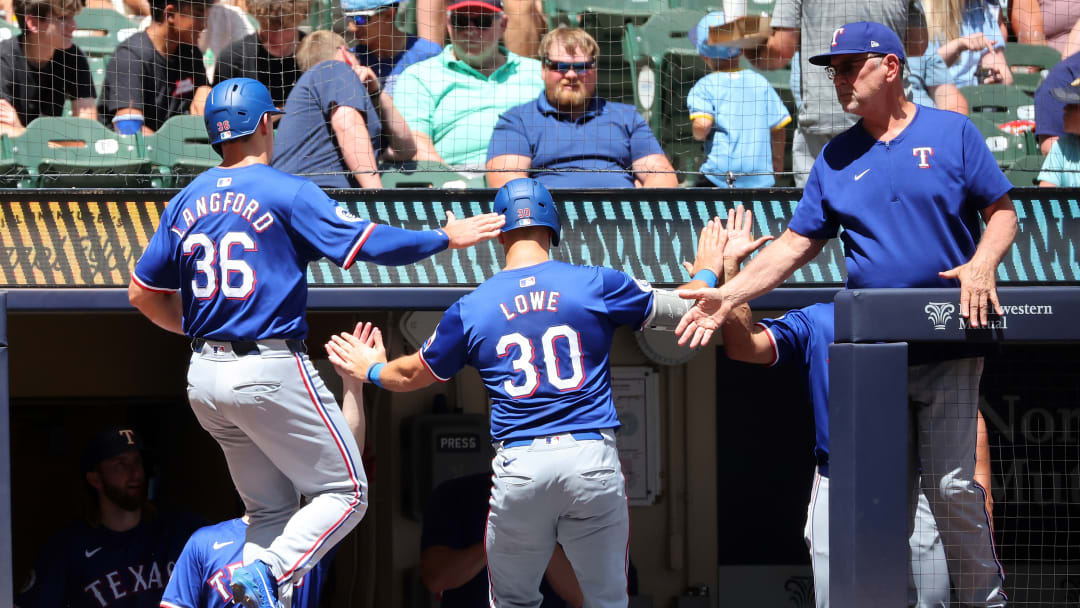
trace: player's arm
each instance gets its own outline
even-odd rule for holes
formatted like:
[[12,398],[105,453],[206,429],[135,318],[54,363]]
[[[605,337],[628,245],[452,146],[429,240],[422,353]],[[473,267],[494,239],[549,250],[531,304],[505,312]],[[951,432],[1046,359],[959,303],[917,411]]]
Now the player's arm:
[[381,387],[394,392],[409,392],[429,386],[437,380],[424,364],[418,352],[387,362],[385,348],[382,341],[381,331],[370,323],[357,325],[353,333],[343,333],[333,336],[325,346],[330,360],[339,374],[348,382],[371,382]]
[[561,544],[557,543],[545,573],[545,578],[559,597],[563,599],[572,608],[581,608],[584,604],[584,596],[572,567]]
[[424,548],[421,554],[421,577],[426,587],[433,593],[437,594],[460,587],[475,578],[486,565],[486,558],[484,542],[479,542],[462,549],[457,549],[444,545],[435,545]]
[[152,290],[139,285],[134,276],[129,285],[128,294],[130,303],[152,322],[168,331],[182,335],[184,334],[182,327],[182,301],[179,293]]
[[377,163],[367,127],[363,117],[357,109],[346,106],[337,106],[331,113],[331,125],[344,162],[361,188],[381,188],[382,186],[378,173]]
[[973,256],[967,263],[939,273],[940,277],[960,280],[961,290],[960,313],[964,318],[969,319],[973,327],[985,326],[987,322],[988,306],[992,305],[998,315],[1003,314],[996,291],[996,269],[1013,242],[1018,228],[1017,214],[1009,195],[1005,194],[992,204],[981,211],[986,227]]
[[[728,357],[740,361],[759,364],[771,364],[775,359],[775,348],[765,329],[753,323],[751,310],[748,304],[741,304],[733,309],[732,313],[721,327],[725,350]],[[723,282],[731,281],[738,274],[742,264],[752,253],[773,237],[764,236],[754,240],[752,229],[753,224],[752,213],[741,206],[734,210],[730,210],[726,227],[727,237],[723,255]]]

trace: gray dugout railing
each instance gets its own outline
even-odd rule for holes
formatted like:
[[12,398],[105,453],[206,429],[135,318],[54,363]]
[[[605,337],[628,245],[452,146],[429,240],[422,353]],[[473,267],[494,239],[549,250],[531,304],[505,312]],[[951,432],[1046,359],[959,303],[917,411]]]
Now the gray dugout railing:
[[[1007,343],[1047,344],[1080,342],[1080,287],[999,288],[1000,300],[1007,314],[992,318],[988,328],[971,329],[960,319],[958,289],[891,289],[839,290],[835,299],[835,342],[830,347],[830,584],[832,605],[839,608],[908,605],[909,457],[908,344]],[[1006,572],[1006,592],[1010,583]]]

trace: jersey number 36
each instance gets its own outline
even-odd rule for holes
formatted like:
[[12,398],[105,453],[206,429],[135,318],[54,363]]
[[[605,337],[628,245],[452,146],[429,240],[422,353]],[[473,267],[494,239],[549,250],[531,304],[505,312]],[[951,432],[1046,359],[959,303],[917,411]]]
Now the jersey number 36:
[[[258,251],[257,246],[251,236],[243,232],[229,232],[220,240],[219,247],[205,233],[189,234],[182,244],[182,253],[186,256],[194,254],[197,246],[201,248],[202,254],[196,261],[196,273],[191,282],[192,294],[199,299],[209,299],[215,296],[220,283],[221,292],[228,299],[246,299],[253,292],[256,281],[255,272],[248,263],[241,259],[232,259],[234,247],[242,247],[245,252]],[[241,278],[238,285],[230,285],[233,274],[239,274]],[[205,274],[205,285],[200,285],[198,274]],[[214,267],[220,250],[221,257],[219,268]],[[218,276],[225,276],[224,280],[220,280]]]
[[[580,337],[577,331],[567,325],[550,326],[541,337],[546,380],[560,392],[575,390],[581,386],[585,377],[582,357]],[[496,346],[498,357],[508,356],[511,346],[518,346],[520,356],[512,361],[514,369],[524,373],[524,384],[514,384],[510,379],[504,382],[503,389],[509,396],[516,399],[533,395],[539,386],[539,371],[534,363],[535,354],[532,341],[521,333],[514,332],[501,337]],[[564,378],[560,376],[560,364],[556,349],[557,340],[566,340],[569,361],[570,375]]]

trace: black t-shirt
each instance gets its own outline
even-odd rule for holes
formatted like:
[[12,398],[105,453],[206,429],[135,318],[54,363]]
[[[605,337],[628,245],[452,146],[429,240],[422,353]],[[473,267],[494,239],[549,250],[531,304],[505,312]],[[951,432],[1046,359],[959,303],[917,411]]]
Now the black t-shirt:
[[65,99],[96,98],[96,93],[87,59],[75,44],[67,49],[55,51],[51,60],[43,65],[30,64],[24,54],[21,36],[0,42],[0,96],[14,107],[23,126],[39,116],[61,116]]
[[197,87],[208,85],[201,52],[194,46],[181,44],[167,58],[158,53],[145,31],[132,36],[118,46],[107,68],[102,94],[98,107],[99,119],[109,127],[116,111],[130,106],[142,111],[146,126],[156,131],[171,116],[188,112]]
[[277,57],[271,56],[259,41],[257,33],[253,33],[235,42],[225,49],[216,60],[214,72],[215,84],[230,78],[251,78],[259,81],[267,87],[276,106],[282,109],[290,92],[302,73],[296,65],[295,56]]

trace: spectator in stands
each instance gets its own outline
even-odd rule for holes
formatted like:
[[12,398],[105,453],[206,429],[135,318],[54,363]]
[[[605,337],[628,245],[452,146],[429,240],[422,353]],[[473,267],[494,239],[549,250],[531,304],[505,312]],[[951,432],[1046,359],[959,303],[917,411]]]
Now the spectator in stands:
[[487,179],[489,187],[498,188],[510,180],[531,176],[550,188],[587,187],[625,188],[640,185],[644,187],[676,187],[678,182],[671,165],[648,125],[633,106],[607,101],[596,96],[598,43],[586,32],[578,28],[561,27],[548,33],[540,43],[544,89],[537,98],[510,109],[498,120],[487,149]]
[[96,93],[86,56],[72,43],[72,34],[75,28],[74,17],[82,7],[78,0],[14,0],[14,10],[23,34],[0,42],[0,133],[16,136],[21,134],[30,121],[40,116],[58,116],[62,114],[65,100],[71,99],[74,116],[96,119],[95,99]]
[[907,59],[909,71],[908,77],[913,102],[920,105],[946,110],[968,115],[970,109],[965,98],[960,92],[953,80],[944,59],[934,51],[929,50],[924,55]]
[[496,122],[506,110],[535,98],[542,88],[541,67],[538,61],[516,55],[499,45],[506,27],[501,0],[456,0],[450,4],[448,30],[451,42],[439,56],[412,65],[400,75],[394,87],[394,96],[416,139],[418,160],[440,162],[461,170],[483,171],[489,142]]
[[1051,93],[1053,89],[1070,86],[1080,79],[1080,52],[1065,58],[1050,70],[1045,80],[1038,88],[1034,96],[1035,116],[1036,127],[1035,131],[1040,147],[1040,152],[1044,155],[1049,154],[1053,142],[1058,138],[1066,134],[1063,123],[1064,103],[1055,98]]
[[256,24],[247,12],[245,0],[217,0],[207,11],[206,28],[200,37],[198,47],[204,54],[208,78],[213,82],[214,63],[229,46],[245,37],[255,33],[257,29]]
[[[421,575],[425,586],[440,598],[439,608],[474,608],[490,605],[484,539],[492,481],[490,471],[449,480],[436,487],[425,509],[421,541]],[[584,599],[571,565],[561,546],[557,545],[539,589],[545,598],[540,608],[581,608]]]
[[370,69],[360,65],[342,37],[330,31],[320,30],[307,36],[297,50],[297,62],[303,73],[285,104],[285,114],[278,126],[272,166],[285,172],[307,176],[319,186],[341,188],[381,188],[377,162],[380,157],[393,162],[408,161],[415,154],[416,146],[408,127],[389,96],[380,88],[378,79]]
[[[505,0],[504,5],[507,22],[507,31],[504,39],[507,47],[510,51],[525,57],[536,57],[539,40],[545,31],[547,21],[542,4],[539,0]],[[444,0],[412,0],[416,2],[417,30],[419,36],[442,44],[446,37],[446,12],[444,8]]]
[[[777,3],[771,23],[773,34],[760,46],[746,50],[746,57],[759,69],[773,70],[786,66],[796,51],[800,51],[801,98],[792,150],[796,185],[802,187],[817,156],[828,141],[854,124],[856,119],[844,112],[836,97],[835,91],[822,70],[811,67],[808,62],[809,57],[828,51],[836,30],[850,21],[854,3],[805,0],[786,0]],[[909,57],[922,55],[926,49],[927,40],[925,19],[919,0],[859,0],[857,14],[860,19],[884,24],[895,31],[904,43],[905,54]]]
[[1013,77],[1004,54],[1004,39],[999,26],[1000,10],[994,0],[966,0],[960,8],[957,0],[926,0],[929,40],[927,53],[936,52],[945,62],[956,86],[960,87],[996,83],[1013,85]]
[[415,63],[437,56],[442,52],[442,45],[436,42],[402,32],[397,28],[396,17],[404,0],[342,0],[342,11],[347,21],[347,29],[354,34],[357,43],[353,50],[361,64],[373,70],[388,93],[393,96],[393,82],[404,69]]
[[1064,105],[1062,121],[1064,133],[1054,141],[1037,178],[1040,187],[1057,187],[1080,188],[1080,77],[1071,86],[1055,88],[1050,91],[1051,95]]
[[303,36],[298,26],[307,18],[310,7],[310,0],[247,0],[248,9],[259,25],[259,32],[251,34],[229,46],[215,61],[215,83],[228,79],[244,77],[258,80],[268,88],[276,106],[282,107],[301,73],[297,66],[296,53]]
[[68,525],[42,547],[27,585],[16,599],[16,605],[25,608],[86,607],[138,608],[158,605],[173,566],[190,534],[203,523],[197,518],[185,515],[176,516],[159,513],[147,497],[147,482],[142,456],[143,443],[140,434],[131,427],[115,427],[98,433],[85,447],[80,461],[89,508],[85,519]]
[[784,165],[785,128],[791,121],[791,115],[765,77],[756,72],[738,68],[740,51],[736,48],[708,44],[709,28],[726,24],[724,12],[719,11],[707,14],[689,35],[711,72],[695,84],[689,93],[687,102],[695,140],[705,142],[706,161],[701,168],[704,177],[697,185],[708,186],[750,188],[771,187],[776,183],[772,172],[782,172]]
[[1064,55],[1067,55],[1065,48],[1070,32],[1080,18],[1080,3],[1075,0],[1011,0],[1009,4],[1010,18],[1019,42],[1026,44],[1043,45],[1048,44]]
[[145,31],[134,34],[118,46],[108,66],[98,109],[98,118],[108,126],[116,115],[142,115],[144,134],[154,133],[170,116],[186,113],[201,115],[206,97],[210,92],[201,53],[196,45],[205,24],[206,0],[152,0],[153,21]]

